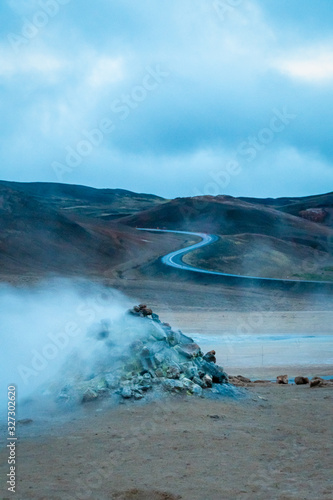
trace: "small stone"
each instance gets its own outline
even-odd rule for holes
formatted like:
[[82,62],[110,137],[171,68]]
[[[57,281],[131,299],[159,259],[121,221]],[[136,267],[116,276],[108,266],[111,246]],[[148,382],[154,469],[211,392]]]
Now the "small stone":
[[183,383],[183,380],[181,381],[173,379],[165,379],[164,383],[163,381],[163,386],[167,391],[179,393],[182,392],[184,392],[186,389]]
[[324,380],[322,378],[318,377],[313,377],[310,382],[310,387],[320,387],[324,385]]
[[131,398],[133,394],[131,388],[129,387],[124,387],[121,392],[121,394],[122,398],[127,399]]
[[200,347],[195,343],[192,343],[188,344],[184,344],[178,345],[176,346],[176,350],[182,355],[187,358],[191,359],[202,354],[201,351]]
[[174,366],[169,366],[166,373],[167,378],[174,379],[179,379],[180,375],[180,372],[178,368]]
[[207,352],[203,357],[204,360],[210,362],[216,363],[216,354],[215,350],[210,350],[212,351]]
[[198,386],[200,385],[194,383],[192,386],[191,391],[194,395],[198,396],[202,396],[203,391],[202,388],[203,387]]
[[92,389],[90,388],[88,388],[84,393],[82,398],[82,402],[90,402],[98,398],[98,393]]
[[201,369],[207,374],[211,376],[213,382],[218,384],[222,384],[226,382],[228,382],[228,378],[227,374],[223,371],[223,368],[211,362],[203,361],[201,364]]
[[298,385],[302,385],[309,384],[309,379],[306,377],[301,376],[297,376],[296,378],[295,376],[295,384]]
[[236,378],[242,382],[245,383],[251,383],[251,380],[248,378],[241,375],[237,375]]
[[158,368],[155,372],[156,377],[164,377],[164,373],[162,369],[160,368]]
[[276,380],[278,384],[284,384],[284,385],[288,384],[288,375],[280,375],[279,377],[278,375]]
[[207,375],[204,375],[203,379],[202,379],[204,383],[205,383],[208,388],[211,388],[213,383],[212,379],[209,375],[205,374]]
[[201,379],[198,377],[193,377],[193,383],[194,383],[198,385],[202,388],[203,388],[203,389],[208,387],[203,379]]

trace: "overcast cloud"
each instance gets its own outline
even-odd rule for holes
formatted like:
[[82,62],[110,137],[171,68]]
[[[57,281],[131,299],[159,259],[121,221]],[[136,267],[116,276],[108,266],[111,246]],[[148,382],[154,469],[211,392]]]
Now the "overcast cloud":
[[0,100],[1,122],[0,177],[7,180],[64,182],[153,193],[168,197],[223,193],[238,196],[299,196],[331,191],[333,187],[333,142],[331,136],[333,125],[333,13],[331,0],[170,0],[163,2],[156,0],[94,0],[3,0],[0,5]]

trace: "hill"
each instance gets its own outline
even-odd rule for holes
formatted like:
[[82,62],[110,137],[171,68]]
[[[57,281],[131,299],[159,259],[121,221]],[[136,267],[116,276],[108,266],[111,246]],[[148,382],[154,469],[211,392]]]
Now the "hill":
[[242,200],[250,203],[261,204],[268,206],[271,206],[281,211],[310,220],[321,223],[330,227],[333,227],[333,193],[331,192],[326,194],[296,198],[279,198],[275,199],[269,198],[265,199],[245,198],[239,198]]
[[6,187],[23,193],[41,202],[46,202],[48,206],[60,211],[64,214],[69,216],[80,217],[99,218],[105,220],[110,220],[151,208],[164,202],[163,198],[154,195],[134,193],[130,191],[119,189],[97,189],[89,187],[69,184],[36,182],[34,183],[25,183],[4,181],[0,181],[0,186]]
[[212,233],[220,235],[218,243],[196,250],[183,259],[194,266],[230,273],[260,276],[326,280],[333,279],[333,264],[331,244],[333,240],[333,232],[331,228],[260,203],[249,202],[228,196],[180,198],[129,217],[125,217],[121,222],[137,227],[163,228]]

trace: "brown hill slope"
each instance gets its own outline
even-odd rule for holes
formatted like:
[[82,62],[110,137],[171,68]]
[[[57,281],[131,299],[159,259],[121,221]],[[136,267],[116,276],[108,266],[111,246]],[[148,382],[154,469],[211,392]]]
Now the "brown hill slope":
[[261,234],[303,245],[328,250],[328,241],[333,235],[333,231],[318,224],[274,209],[270,207],[245,202],[236,198],[224,196],[211,197],[210,196],[190,198],[178,198],[159,206],[122,219],[122,223],[137,227],[161,228],[204,232],[222,235],[232,235],[248,233],[260,235]]
[[330,228],[261,204],[250,203],[231,197],[220,196],[214,197],[181,198],[123,219],[122,222],[139,227],[162,228],[213,233],[220,235],[219,241],[211,245],[199,249],[185,256],[184,261],[194,266],[210,270],[243,275],[282,278],[320,280],[333,280],[333,261],[332,254],[333,232]]
[[279,198],[275,199],[269,198],[265,199],[245,198],[239,198],[242,200],[250,203],[261,204],[268,206],[271,206],[277,209],[292,215],[298,216],[319,222],[330,227],[333,227],[333,192],[324,194],[297,198]]
[[132,251],[133,245],[131,231],[121,231],[116,227],[109,224],[107,229],[80,224],[68,218],[45,202],[41,202],[21,192],[0,185],[0,264],[1,272],[68,272],[79,272],[84,273],[90,270],[104,270],[116,264]]
[[154,195],[134,193],[130,191],[119,189],[97,189],[89,187],[69,184],[36,182],[27,183],[0,181],[0,186],[9,188],[23,193],[43,203],[47,203],[49,207],[59,210],[65,215],[77,217],[87,217],[100,218],[104,220],[110,220],[125,215],[129,215],[155,206],[164,202],[164,199]]

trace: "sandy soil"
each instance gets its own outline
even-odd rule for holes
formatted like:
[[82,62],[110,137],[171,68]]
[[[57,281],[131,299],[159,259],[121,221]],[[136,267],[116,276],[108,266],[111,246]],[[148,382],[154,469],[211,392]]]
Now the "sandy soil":
[[[34,500],[172,500],[176,499],[193,500],[322,500],[332,500],[332,387],[282,386],[267,384],[247,388],[248,397],[237,400],[227,398],[219,401],[190,397],[183,398],[174,397],[168,401],[143,404],[128,402],[116,408],[99,408],[92,403],[84,409],[84,414],[71,414],[64,420],[34,417],[33,424],[19,426],[17,492],[15,496],[6,490],[7,451],[2,448],[0,460],[1,499]],[[186,281],[185,277],[178,275],[158,276],[158,268],[156,278],[139,280],[133,275],[124,273],[124,279],[102,278],[106,284],[117,288],[133,299],[133,304],[145,301],[166,321],[188,333],[203,333],[211,335],[236,334],[244,323],[249,335],[285,333],[332,335],[332,293],[325,290],[284,290],[268,287],[236,287],[225,283]],[[325,374],[326,366],[311,366],[319,374]],[[222,351],[218,363],[225,364]]]
[[[136,403],[128,402],[116,408],[100,409],[93,404],[86,406],[84,418],[72,415],[67,423],[48,422],[44,433],[38,419],[31,424],[19,427],[17,500],[121,499],[126,500],[231,500],[238,499],[269,500],[333,499],[332,468],[332,387],[311,389],[307,386],[280,386],[272,384],[253,387],[246,390],[246,397],[237,400],[227,398],[218,401],[199,398],[174,396],[166,401],[141,405]],[[4,477],[7,471],[6,452],[1,450],[1,463],[2,499],[15,498],[11,493],[5,493]]]

